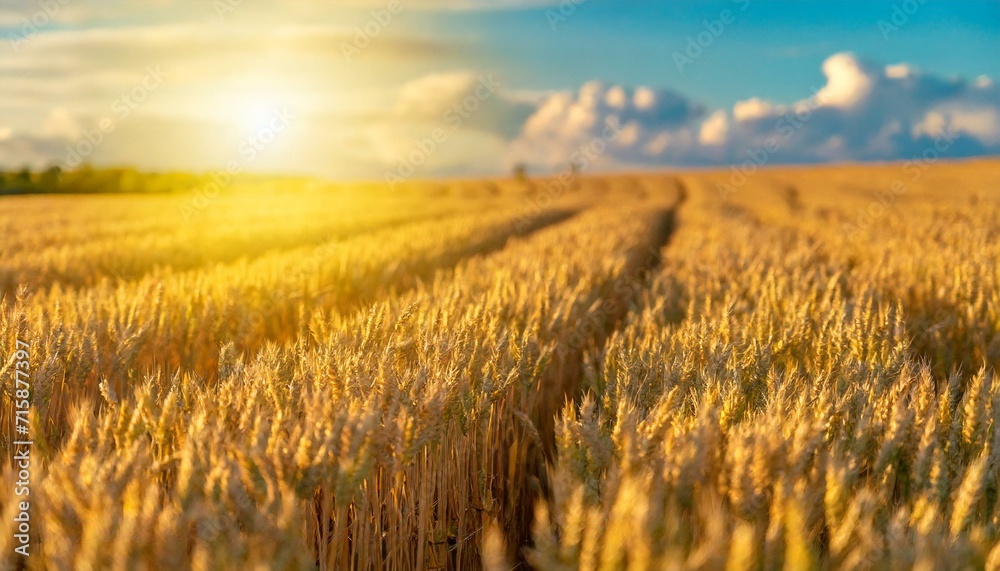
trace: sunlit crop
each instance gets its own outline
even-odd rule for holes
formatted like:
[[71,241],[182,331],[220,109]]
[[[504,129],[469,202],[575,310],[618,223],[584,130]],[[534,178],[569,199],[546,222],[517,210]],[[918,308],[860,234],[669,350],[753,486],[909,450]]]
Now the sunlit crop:
[[[913,181],[896,166],[763,171],[734,192],[719,192],[729,173],[595,177],[563,185],[555,181],[407,184],[398,190],[331,188],[296,181],[223,194],[188,217],[189,194],[119,195],[115,212],[103,209],[103,196],[0,197],[0,350],[0,449],[8,459],[18,437],[12,378],[18,341],[30,346],[33,457],[31,569],[416,569],[533,566],[542,569],[1000,568],[1000,388],[995,384],[1000,352],[1000,209],[996,197],[997,163],[936,165]],[[16,470],[5,464],[0,475],[0,567],[13,560]],[[908,185],[889,202],[884,193],[897,178]]]

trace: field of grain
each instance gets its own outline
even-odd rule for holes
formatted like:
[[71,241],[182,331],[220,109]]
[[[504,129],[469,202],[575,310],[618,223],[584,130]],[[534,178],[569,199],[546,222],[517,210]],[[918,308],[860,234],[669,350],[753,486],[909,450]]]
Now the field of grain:
[[[190,193],[0,196],[0,452],[10,460],[20,440],[19,402],[30,401],[30,496],[17,495],[19,472],[9,460],[0,469],[0,569],[25,560],[29,569],[634,569],[1000,569],[1000,386],[995,383],[1000,354],[1000,161],[767,169],[742,179],[730,171],[405,184],[396,189],[288,181],[234,190],[193,206]],[[14,559],[22,501],[30,501],[30,558]],[[28,361],[30,397],[17,393],[16,370]]]

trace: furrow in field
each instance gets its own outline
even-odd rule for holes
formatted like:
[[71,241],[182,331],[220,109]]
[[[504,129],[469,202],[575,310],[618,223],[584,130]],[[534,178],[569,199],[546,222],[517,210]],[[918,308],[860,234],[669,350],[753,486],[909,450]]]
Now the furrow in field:
[[[308,222],[310,218],[341,220],[359,214],[389,210],[410,211],[425,210],[443,202],[460,204],[462,200],[429,200],[424,196],[403,193],[399,195],[378,194],[357,196],[354,192],[273,187],[260,192],[242,190],[203,202],[195,200],[191,194],[182,192],[148,195],[125,194],[93,195],[43,195],[12,197],[0,197],[0,228],[5,231],[5,253],[12,254],[25,250],[37,251],[58,245],[117,239],[123,244],[152,234],[171,235],[181,231],[190,234],[210,234],[217,229],[256,227],[266,224],[287,224]],[[473,206],[473,201],[464,201],[467,206]]]
[[[457,216],[444,222],[432,221],[388,229],[318,247],[267,254],[255,260],[147,277],[135,282],[64,292],[55,290],[30,297],[5,319],[24,319],[30,330],[21,334],[38,348],[40,358],[49,368],[44,375],[54,386],[39,382],[37,391],[51,390],[52,399],[38,408],[56,434],[70,405],[103,392],[122,395],[131,383],[138,383],[149,372],[172,374],[178,370],[211,378],[216,376],[220,347],[230,343],[239,354],[252,352],[268,341],[281,341],[300,333],[313,313],[320,310],[349,311],[368,301],[411,287],[463,259],[497,250],[512,236],[524,236],[570,217],[572,210],[548,210],[526,222],[519,219],[518,211]],[[5,415],[5,426],[13,421]]]
[[670,207],[654,212],[649,221],[650,227],[646,238],[632,247],[626,254],[620,272],[596,286],[597,300],[574,320],[569,322],[555,343],[552,358],[538,382],[538,395],[530,414],[532,426],[514,424],[516,428],[500,447],[518,448],[524,450],[530,460],[525,471],[528,477],[538,482],[535,486],[513,485],[501,493],[514,495],[503,498],[508,511],[504,516],[509,559],[526,565],[524,548],[530,544],[536,507],[539,501],[550,501],[549,469],[560,461],[556,454],[555,424],[566,402],[579,402],[585,388],[585,367],[590,355],[601,353],[607,341],[642,300],[643,293],[661,263],[662,249],[668,245],[678,223],[678,212],[687,198],[686,185],[679,178],[669,182],[675,199]]
[[[191,271],[165,271],[134,281],[68,292],[53,288],[0,311],[0,348],[25,339],[31,348],[32,428],[31,568],[475,569],[480,568],[598,569],[922,568],[988,568],[998,558],[1000,384],[994,371],[1000,359],[1000,249],[995,240],[1000,209],[990,193],[996,179],[927,171],[911,195],[862,223],[854,208],[868,206],[866,194],[824,192],[859,179],[875,188],[900,177],[892,168],[795,171],[794,178],[761,173],[722,198],[716,183],[733,174],[696,172],[676,186],[696,189],[681,208],[650,177],[600,180],[603,202],[562,221],[564,202],[514,227],[510,211],[421,224]],[[9,390],[0,386],[0,447],[8,453],[13,431]],[[14,508],[17,467],[0,465],[0,505]],[[0,520],[0,543],[16,534],[13,516]],[[520,181],[535,201],[549,189]],[[67,416],[63,394],[80,401]],[[0,364],[0,378],[13,369],[14,360]],[[1,568],[15,557],[4,548]]]
[[[662,202],[647,203],[626,220],[628,231],[615,230],[616,216],[605,210],[606,231],[592,227],[585,234],[558,239],[558,229],[479,264],[472,264],[436,281],[428,291],[436,306],[451,307],[461,299],[474,300],[469,306],[483,308],[479,318],[492,320],[493,327],[507,321],[510,310],[531,311],[531,320],[514,319],[514,327],[500,336],[500,347],[530,331],[528,339],[541,344],[538,359],[528,370],[525,360],[506,376],[510,388],[489,394],[488,410],[480,411],[480,432],[463,427],[460,434],[449,428],[441,439],[442,450],[431,449],[427,462],[414,463],[403,470],[405,485],[379,478],[378,492],[354,508],[364,512],[384,508],[390,496],[407,498],[403,512],[426,512],[425,502],[434,502],[436,516],[398,523],[411,530],[396,530],[404,536],[417,534],[417,552],[398,546],[389,549],[396,567],[419,565],[457,567],[477,564],[482,556],[484,532],[491,524],[500,530],[508,549],[498,556],[519,563],[530,535],[531,515],[538,500],[545,497],[547,466],[554,448],[552,420],[567,398],[574,398],[579,387],[584,352],[598,348],[622,320],[653,269],[676,224],[676,208],[687,196],[682,183],[674,182],[675,203],[665,210]],[[540,299],[554,299],[538,307],[536,298],[511,295],[497,298],[489,291],[519,283],[528,288],[545,284],[546,260],[571,261],[571,270],[581,272],[580,277],[559,287],[545,287]],[[332,538],[348,536],[370,541],[366,534],[372,532],[364,518],[322,511],[321,516],[331,518]],[[621,233],[612,249],[566,254],[567,242],[586,237],[588,241],[604,232]],[[406,296],[392,303],[404,311],[403,321],[422,318],[407,316],[419,299]],[[455,359],[451,348],[434,362],[433,367],[447,371]],[[451,520],[458,532],[442,541],[432,541]],[[538,263],[539,270],[519,279],[503,265],[523,271]],[[389,347],[390,354],[414,349],[403,339]],[[488,377],[502,375],[503,367],[487,362]],[[340,322],[340,328],[357,329],[372,327],[370,319],[365,325]],[[317,540],[316,550],[322,553],[329,538]],[[462,335],[447,342],[462,344],[472,340]],[[597,267],[575,266],[593,257]],[[402,377],[411,379],[419,369],[402,371]],[[492,282],[471,278],[480,275],[493,276]],[[484,346],[473,350],[473,357],[489,349]],[[441,470],[441,464],[454,465],[457,460],[457,468]],[[497,335],[476,335],[480,339],[497,339]],[[466,474],[470,471],[480,475],[471,481]],[[343,564],[343,560],[329,559],[331,565]],[[479,400],[483,395],[468,393],[468,397]]]
[[[644,312],[632,316],[598,359],[590,396],[568,411],[557,427],[558,458],[551,500],[535,530],[531,562],[539,568],[594,568],[612,561],[653,568],[849,567],[859,561],[887,567],[900,552],[942,562],[920,550],[925,537],[970,537],[956,557],[965,562],[982,561],[995,545],[995,498],[968,497],[969,486],[993,490],[981,476],[999,452],[991,421],[1000,402],[995,377],[997,310],[995,261],[1000,255],[988,236],[997,219],[995,204],[927,209],[908,203],[906,221],[888,211],[858,237],[829,222],[803,185],[800,209],[785,205],[755,207],[752,189],[737,211],[710,200],[685,211],[685,222],[665,253],[663,269],[652,284]],[[960,376],[948,369],[970,357],[982,359]],[[960,254],[972,245],[979,253],[973,262]],[[872,520],[901,522],[887,527],[868,527]],[[920,512],[933,515],[919,520],[907,519]]]
[[112,236],[102,239],[90,238],[82,242],[65,241],[48,247],[33,248],[8,254],[0,262],[0,297],[12,298],[16,289],[22,285],[33,291],[42,291],[58,283],[63,290],[90,287],[106,282],[133,281],[155,271],[184,271],[215,263],[226,263],[243,258],[252,259],[271,252],[319,244],[423,220],[444,218],[469,211],[468,205],[445,204],[407,208],[392,207],[386,210],[326,212],[321,208],[308,216],[300,213],[290,219],[277,212],[266,218],[228,221],[220,226],[187,226],[176,223],[169,229],[146,228],[139,236]]
[[[512,509],[507,499],[523,497],[516,489],[538,481],[534,467],[545,464],[540,442],[533,453],[522,439],[509,448],[509,435],[533,425],[539,386],[562,338],[601,302],[607,285],[625,274],[639,245],[654,245],[652,226],[663,219],[660,206],[649,203],[596,208],[512,242],[488,256],[473,256],[450,272],[440,272],[424,287],[390,296],[357,315],[315,313],[294,343],[270,346],[248,357],[226,349],[218,366],[219,382],[207,384],[185,376],[173,378],[168,370],[115,395],[116,404],[103,407],[91,429],[74,425],[74,438],[64,446],[47,473],[71,474],[114,457],[120,469],[113,487],[102,472],[89,484],[106,490],[108,512],[89,511],[88,521],[107,520],[97,533],[118,533],[124,490],[131,489],[130,463],[156,471],[162,508],[181,517],[169,539],[211,567],[242,567],[259,557],[296,566],[362,569],[479,566],[487,530],[507,525]],[[84,489],[73,478],[43,482],[39,510],[47,536],[76,538],[81,531],[48,514],[79,512]],[[78,561],[72,538],[54,558]],[[134,535],[131,544],[140,549],[151,537]],[[135,421],[118,423],[119,409]],[[186,421],[174,424],[172,415],[183,415]],[[478,222],[476,235],[487,229]]]
[[[266,333],[250,345],[237,345],[239,349],[251,352],[257,349],[265,342],[283,343],[300,333],[305,318],[310,318],[316,312],[330,310],[340,313],[350,313],[387,296],[397,296],[432,280],[448,281],[453,278],[455,267],[469,258],[486,256],[502,250],[513,239],[524,239],[545,228],[562,223],[578,214],[577,210],[558,209],[542,212],[536,216],[511,220],[495,229],[483,228],[474,239],[460,241],[437,252],[430,258],[406,257],[384,260],[380,270],[373,267],[370,259],[365,261],[370,269],[361,273],[365,277],[377,276],[379,283],[373,284],[363,280],[346,283],[341,281],[327,282],[321,278],[299,293],[289,294],[288,300],[295,303],[293,312],[265,309],[260,320],[265,323]],[[276,296],[271,292],[269,301],[262,305],[271,308]]]

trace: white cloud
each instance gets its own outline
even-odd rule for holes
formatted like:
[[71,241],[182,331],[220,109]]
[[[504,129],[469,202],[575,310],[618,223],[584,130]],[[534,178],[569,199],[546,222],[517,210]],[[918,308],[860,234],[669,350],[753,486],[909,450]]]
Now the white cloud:
[[955,109],[948,112],[947,124],[956,132],[968,135],[988,144],[995,145],[1000,144],[1000,110],[993,108],[980,108]]
[[728,133],[729,127],[729,121],[725,112],[720,110],[712,114],[701,126],[699,137],[699,142],[704,145],[717,145],[724,142]]
[[8,127],[0,131],[0,155],[4,160],[4,168],[19,168],[23,166],[29,166],[33,168],[42,168],[55,162],[54,157],[61,157],[64,152],[65,146],[70,141],[57,138],[45,138],[24,134],[13,133]]
[[471,71],[454,71],[427,75],[408,82],[399,89],[391,113],[383,118],[394,124],[405,123],[417,123],[424,127],[433,128],[437,127],[490,133],[505,139],[514,137],[531,114],[535,112],[543,96],[514,93],[508,90],[504,79],[491,73],[478,73]]
[[637,109],[645,111],[654,108],[657,103],[655,91],[649,88],[643,87],[636,88],[633,98],[633,103]]
[[602,166],[710,165],[742,162],[765,147],[767,162],[782,163],[908,159],[922,153],[942,134],[954,137],[945,154],[955,157],[1000,153],[1000,90],[992,80],[983,76],[971,81],[927,75],[903,63],[879,67],[848,53],[839,53],[828,58],[821,67],[828,80],[811,98],[787,103],[773,102],[754,97],[737,102],[732,109],[705,113],[702,106],[677,94],[640,87],[632,90],[631,103],[622,105],[627,87],[591,81],[576,93],[552,94],[526,122],[520,136],[511,147],[509,161],[526,161],[538,167],[554,168],[567,162],[569,156],[611,121],[629,125],[628,134],[608,146],[602,157]]
[[[621,130],[617,136],[607,142],[607,148],[597,162],[608,165],[617,163],[630,164],[638,160],[646,160],[651,151],[665,150],[676,137],[676,130],[690,129],[693,122],[704,114],[704,107],[675,93],[644,87],[635,89],[595,81],[584,84],[576,93],[562,92],[551,95],[539,105],[538,109],[526,122],[520,136],[512,146],[508,162],[525,162],[546,168],[557,168],[570,162],[578,151],[595,140],[604,138],[609,124]],[[670,139],[662,137],[663,133],[671,133]]]
[[872,91],[876,80],[876,72],[850,53],[840,53],[829,57],[823,64],[823,71],[827,78],[827,85],[817,93],[817,98],[831,106],[849,108],[857,105],[865,99]]
[[76,137],[80,134],[81,130],[80,124],[70,113],[65,107],[56,107],[51,110],[42,125],[41,134],[43,137],[72,139]]
[[776,107],[770,103],[754,96],[753,98],[747,100],[738,102],[734,105],[733,114],[735,120],[740,121],[759,119],[767,116],[775,111]]

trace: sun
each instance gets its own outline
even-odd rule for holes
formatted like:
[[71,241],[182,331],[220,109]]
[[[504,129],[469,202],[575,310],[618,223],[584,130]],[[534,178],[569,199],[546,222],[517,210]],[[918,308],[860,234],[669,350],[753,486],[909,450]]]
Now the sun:
[[235,104],[234,109],[233,120],[240,130],[247,133],[255,133],[273,127],[276,118],[280,117],[283,110],[288,108],[288,103],[281,98],[267,95],[252,95]]
[[225,80],[215,86],[212,107],[214,119],[236,129],[244,136],[249,136],[269,128],[273,128],[277,118],[291,113],[297,115],[304,103],[303,98],[307,90],[301,88],[293,78],[272,73],[268,74],[263,73],[250,76],[246,75]]

